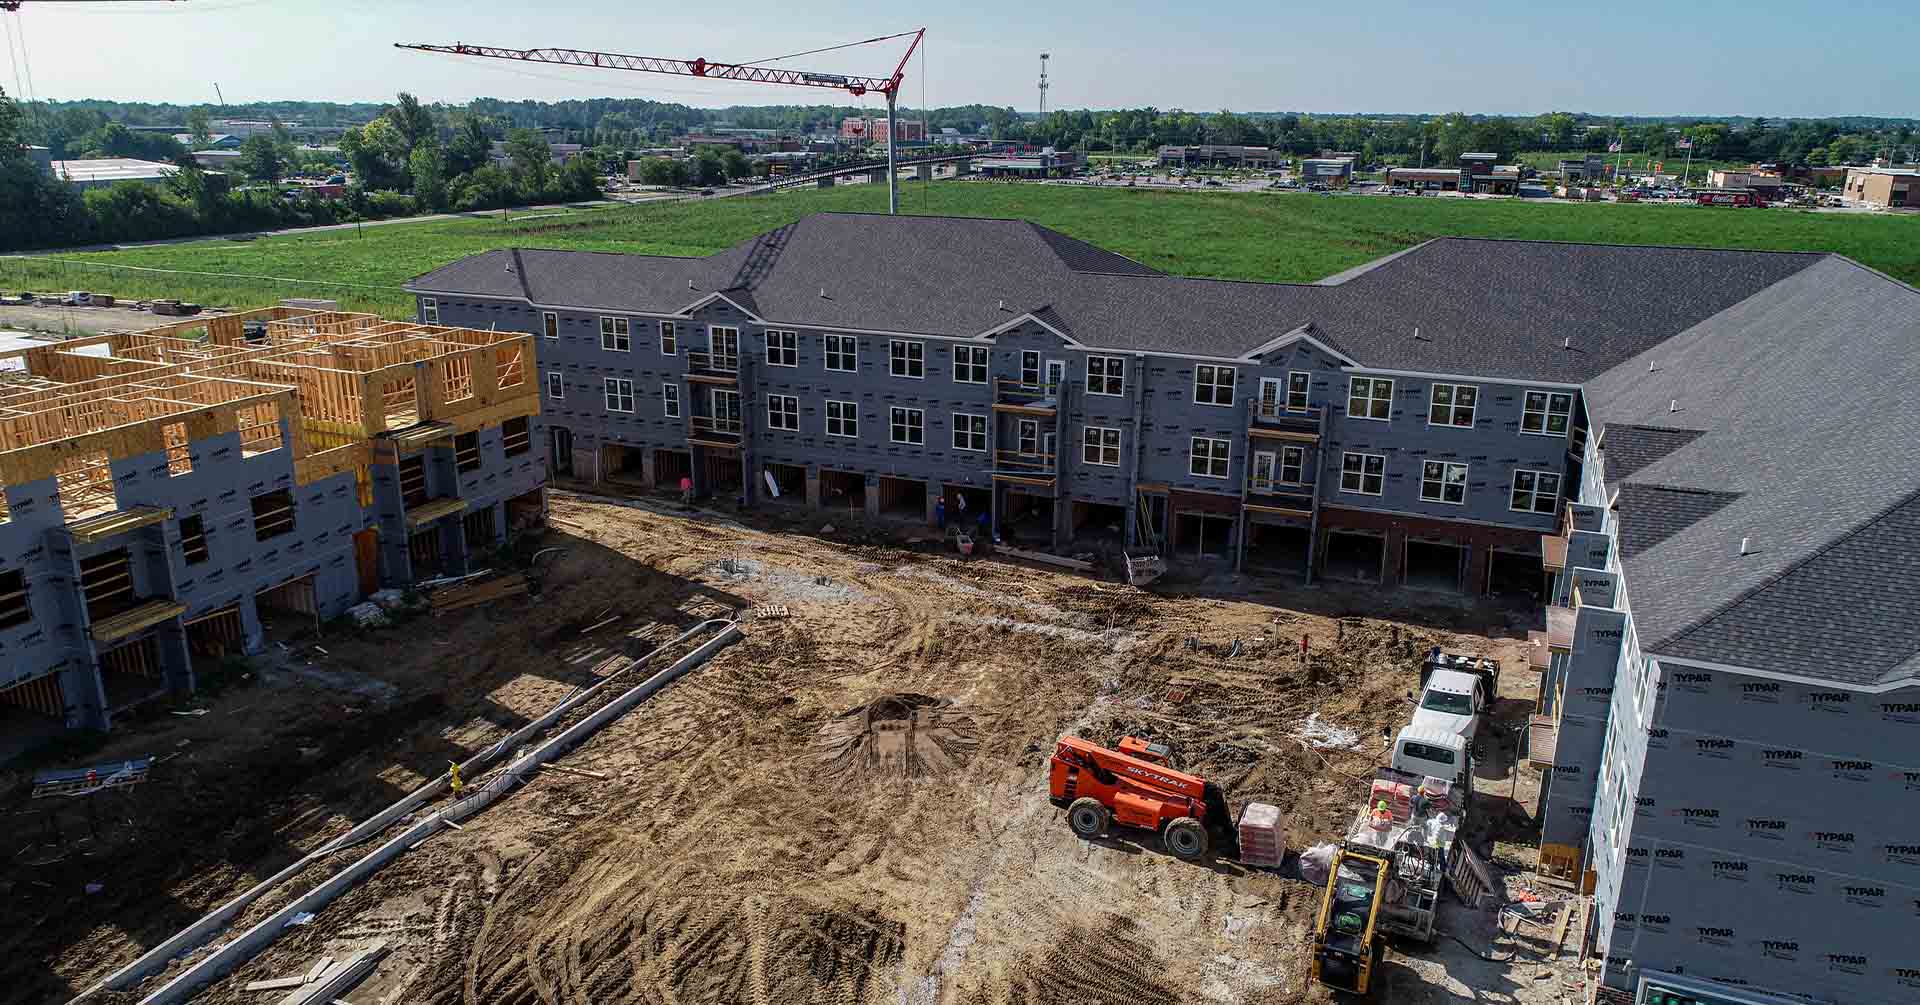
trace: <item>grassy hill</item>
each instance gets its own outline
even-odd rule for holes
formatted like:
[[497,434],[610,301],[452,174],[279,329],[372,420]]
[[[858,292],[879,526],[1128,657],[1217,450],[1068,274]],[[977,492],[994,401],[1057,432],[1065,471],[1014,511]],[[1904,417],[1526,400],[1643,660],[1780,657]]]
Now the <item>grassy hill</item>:
[[[1920,284],[1920,217],[1660,206],[1125,190],[967,182],[903,183],[902,212],[1029,219],[1175,274],[1269,281],[1311,281],[1438,235],[1838,252],[1911,283]],[[857,185],[765,196],[541,213],[521,219],[461,219],[264,238],[220,239],[41,259],[0,259],[0,289],[91,289],[128,297],[176,296],[209,304],[256,305],[287,296],[335,297],[354,308],[411,314],[398,286],[407,279],[471,253],[510,246],[689,255],[708,253],[815,211],[882,212],[886,196],[881,186]],[[141,271],[180,270],[197,275]]]

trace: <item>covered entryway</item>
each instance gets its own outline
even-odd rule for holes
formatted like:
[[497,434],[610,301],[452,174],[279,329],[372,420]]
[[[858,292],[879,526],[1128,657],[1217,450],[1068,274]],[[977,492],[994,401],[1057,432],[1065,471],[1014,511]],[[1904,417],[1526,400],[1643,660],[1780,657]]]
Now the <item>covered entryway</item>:
[[763,498],[768,501],[784,503],[804,504],[806,499],[806,470],[803,466],[771,462],[766,462],[762,466],[759,489],[763,490]]
[[100,654],[98,666],[110,716],[111,715],[166,694],[165,676],[156,635],[149,634],[144,637],[129,641]]
[[691,479],[692,467],[690,451],[670,449],[654,449],[654,484],[656,488],[676,492],[680,491],[682,479]]
[[1125,546],[1126,508],[1120,505],[1075,500],[1071,504],[1071,516],[1072,522],[1071,539],[1077,546],[1118,551]]
[[1488,573],[1488,595],[1497,598],[1536,607],[1543,602],[1545,594],[1545,572],[1540,555],[1493,549],[1487,551]]
[[1009,544],[1045,549],[1051,547],[1053,540],[1055,501],[1049,497],[1030,494],[1008,487],[1005,491],[997,529],[1001,538]]
[[878,510],[883,515],[923,522],[927,515],[927,485],[923,480],[883,476],[878,479]]
[[1303,525],[1289,525],[1249,522],[1247,529],[1248,540],[1243,562],[1247,568],[1261,571],[1301,575],[1306,573],[1311,535],[1310,527]]
[[[318,630],[319,622],[315,577],[310,574],[258,592],[255,597],[256,612],[265,633],[289,637],[309,629]],[[421,534],[437,534],[432,530],[424,530]]]
[[992,489],[980,487],[970,487],[947,484],[943,489],[944,510],[941,514],[947,526],[955,526],[970,530],[976,530],[983,536],[991,534]]
[[1326,549],[1323,569],[1325,578],[1377,584],[1381,582],[1385,555],[1385,539],[1383,535],[1358,532],[1328,531],[1326,537]]
[[741,456],[733,450],[704,449],[704,489],[712,498],[731,501],[738,500],[743,495],[744,480]]
[[1465,548],[1450,542],[1423,541],[1410,539],[1406,541],[1405,571],[1405,584],[1408,588],[1454,592],[1459,592],[1465,568]]
[[1232,549],[1234,521],[1232,517],[1220,514],[1188,511],[1175,513],[1172,555],[1183,557],[1227,557]]
[[238,602],[185,622],[186,637],[190,656],[197,676],[203,670],[217,666],[230,655],[237,655],[245,650],[244,628]]
[[645,452],[643,448],[621,444],[603,444],[601,448],[601,477],[605,481],[637,486],[644,485],[645,480],[644,463]]
[[864,474],[822,469],[820,473],[820,503],[823,508],[852,510],[857,513],[865,512],[866,482]]

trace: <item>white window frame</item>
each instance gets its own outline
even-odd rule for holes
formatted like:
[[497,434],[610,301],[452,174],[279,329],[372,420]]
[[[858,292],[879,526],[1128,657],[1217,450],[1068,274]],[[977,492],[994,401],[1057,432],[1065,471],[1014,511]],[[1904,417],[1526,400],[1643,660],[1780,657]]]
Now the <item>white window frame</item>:
[[[708,327],[710,364],[715,368],[724,371],[739,371],[739,327],[712,325]],[[722,333],[726,333],[732,337],[732,352],[722,352],[719,347],[724,339]]]
[[[1342,453],[1340,491],[1346,493],[1373,496],[1383,496],[1384,490],[1386,459],[1385,455],[1363,452],[1347,451]],[[1380,471],[1370,475],[1365,470],[1367,459],[1378,460]],[[1366,486],[1368,477],[1377,479],[1378,487],[1373,491],[1367,491]],[[1349,468],[1349,459],[1357,459],[1359,463],[1356,467]],[[1355,477],[1354,487],[1349,487],[1348,478],[1349,474]]]
[[660,324],[660,353],[665,356],[677,356],[678,340],[677,326],[675,322],[663,320]]
[[[925,379],[925,343],[916,340],[892,339],[889,343],[889,372],[890,376],[908,379]],[[904,351],[896,353],[896,347],[905,347]],[[904,368],[911,371],[917,368],[918,372],[902,372]]]
[[1119,467],[1121,463],[1122,431],[1117,427],[1087,425],[1083,427],[1083,461],[1086,465]]
[[[1310,402],[1312,375],[1310,371],[1295,371],[1289,371],[1285,387],[1286,395],[1286,407],[1290,410],[1304,410],[1310,407]],[[1294,386],[1296,379],[1301,386],[1297,390]],[[1296,394],[1299,400],[1296,404]]]
[[[855,439],[859,437],[859,418],[857,402],[852,401],[829,399],[824,402],[826,419],[825,432],[827,436]],[[838,432],[835,428],[836,424],[841,428]]]
[[[924,446],[925,420],[924,409],[901,406],[890,406],[889,423],[889,440],[893,443],[908,445]],[[895,436],[896,429],[905,429],[911,437],[912,433],[918,432],[918,439],[902,439]]]
[[662,385],[663,415],[668,418],[681,418],[681,406],[679,398],[679,384],[669,382]]
[[[1126,357],[1100,354],[1089,354],[1086,359],[1085,376],[1087,393],[1091,395],[1124,396],[1125,390]],[[1094,370],[1094,363],[1100,360],[1102,373],[1095,375]],[[1112,387],[1112,390],[1104,390],[1103,387]]]
[[[630,414],[634,411],[633,379],[616,377],[603,377],[604,402],[606,411]],[[624,399],[625,408],[618,405]]]
[[438,324],[438,315],[437,298],[429,297],[422,297],[420,303],[423,323],[432,324]]
[[[1469,464],[1440,460],[1422,460],[1420,498],[1424,502],[1431,502],[1452,505],[1465,505],[1468,488]],[[1447,489],[1458,486],[1459,499],[1446,499]],[[1429,495],[1429,485],[1434,486],[1433,493]],[[1435,468],[1439,469],[1436,476]]]
[[[1189,463],[1190,476],[1218,479],[1228,479],[1231,469],[1231,440],[1213,437],[1194,436],[1190,438]],[[1200,447],[1206,443],[1206,450]],[[1203,467],[1207,470],[1195,470]],[[1217,466],[1218,473],[1213,472]]]
[[986,453],[989,445],[989,425],[985,414],[952,412],[953,423],[952,436],[954,450]]
[[1021,384],[1038,388],[1043,382],[1043,374],[1042,353],[1036,350],[1022,350],[1021,355]]
[[559,321],[557,312],[542,312],[542,333],[545,338],[552,340],[557,340],[559,336]]
[[[1559,472],[1534,469],[1516,468],[1510,485],[1509,502],[1510,511],[1534,514],[1554,514],[1559,510],[1564,484],[1564,476]],[[1538,508],[1543,496],[1539,481],[1543,477],[1553,479],[1554,488],[1551,494],[1546,496],[1549,502],[1547,509]],[[1519,487],[1522,475],[1532,475],[1532,487],[1524,490]],[[1516,498],[1523,490],[1528,496],[1528,505],[1524,507],[1515,505]]]
[[[1303,446],[1281,446],[1276,473],[1277,478],[1282,484],[1295,485],[1303,484],[1305,451]],[[1287,477],[1288,468],[1292,468],[1292,477]]]
[[767,416],[769,430],[799,431],[799,412],[797,395],[770,394],[767,399]]
[[[824,336],[825,348],[823,363],[825,370],[832,372],[858,372],[858,338],[852,335],[828,334]],[[845,359],[848,365],[841,367],[833,365],[836,357]]]
[[1035,419],[1018,419],[1016,429],[1016,452],[1023,455],[1031,456],[1039,453],[1041,442],[1040,423]]
[[[1194,371],[1193,400],[1195,404],[1217,407],[1233,407],[1237,377],[1237,367],[1213,364],[1197,364]],[[1203,386],[1208,390],[1207,400],[1203,400],[1201,393]],[[1209,374],[1209,379],[1202,381],[1203,370]],[[1225,394],[1225,401],[1219,400],[1223,389]],[[1226,379],[1224,385],[1220,379],[1224,375]]]
[[629,319],[624,317],[600,316],[601,347],[603,351],[631,352],[630,324]]
[[[1428,413],[1428,425],[1452,428],[1471,428],[1475,425],[1479,389],[1477,385],[1434,382],[1430,387]],[[1468,404],[1462,406],[1459,402],[1463,394],[1470,399]],[[1442,412],[1446,421],[1435,421],[1436,413]],[[1447,401],[1441,401],[1443,388]],[[1461,421],[1463,410],[1465,422]]]
[[547,371],[547,395],[550,400],[564,400],[565,396],[564,387],[564,376],[562,371]]
[[[951,348],[950,361],[953,383],[984,385],[989,382],[990,364],[989,348],[985,346],[956,345]],[[980,379],[974,380],[971,376],[977,371]]]
[[[1569,391],[1556,391],[1544,389],[1528,389],[1523,392],[1523,412],[1520,429],[1522,435],[1535,435],[1565,438],[1570,435],[1574,394]],[[1550,427],[1556,416],[1563,421],[1563,429],[1554,432]],[[1540,429],[1528,429],[1529,419],[1537,415]],[[1553,407],[1557,399],[1564,399],[1565,405],[1564,410],[1557,410]],[[1540,406],[1534,407],[1537,398]]]
[[768,329],[763,332],[766,361],[768,365],[794,368],[798,368],[798,333],[790,330]]
[[[1393,402],[1395,379],[1360,376],[1350,377],[1349,396],[1346,416],[1351,419],[1390,422]],[[1377,404],[1385,414],[1378,416],[1371,414]],[[1363,403],[1366,407],[1356,413],[1355,402]],[[1384,386],[1384,395],[1380,392]]]

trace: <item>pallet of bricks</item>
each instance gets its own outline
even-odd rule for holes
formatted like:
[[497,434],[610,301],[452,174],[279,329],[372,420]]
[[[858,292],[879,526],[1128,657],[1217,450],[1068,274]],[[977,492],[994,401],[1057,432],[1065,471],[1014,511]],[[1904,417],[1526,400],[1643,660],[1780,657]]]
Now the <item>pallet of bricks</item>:
[[465,579],[436,588],[429,595],[430,607],[436,615],[483,604],[508,597],[523,595],[528,592],[529,583],[525,575],[518,572],[481,578]]

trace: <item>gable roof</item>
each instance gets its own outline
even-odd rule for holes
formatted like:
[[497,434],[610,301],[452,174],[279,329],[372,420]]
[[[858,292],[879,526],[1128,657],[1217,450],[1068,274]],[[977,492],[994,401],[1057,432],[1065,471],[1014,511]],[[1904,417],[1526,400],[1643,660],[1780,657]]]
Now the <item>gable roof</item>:
[[1920,426],[1920,402],[1909,390],[1920,378],[1920,292],[1843,259],[1828,257],[1588,383],[1586,400],[1602,435],[1602,475],[1615,488],[1622,563],[1643,648],[1653,654],[1768,669],[1859,686],[1884,686],[1920,673],[1920,468],[1913,464],[1912,431]]
[[[1315,284],[1283,284],[1175,277],[1045,227],[1019,220],[817,213],[702,259],[523,249],[528,296],[538,305],[675,314],[714,291],[751,299],[760,318],[796,325],[972,337],[1022,313],[1048,311],[1049,322],[1089,347],[1236,358],[1306,323],[1315,337],[1368,367],[1578,384],[1821,259],[1818,255],[1443,238]],[[509,285],[469,258],[414,279],[409,290],[498,296]]]

